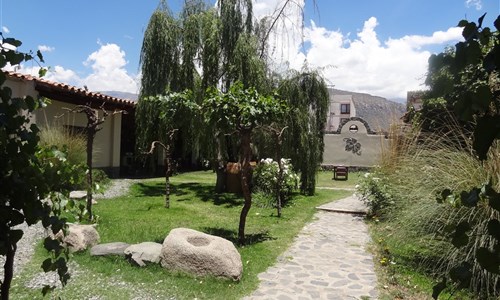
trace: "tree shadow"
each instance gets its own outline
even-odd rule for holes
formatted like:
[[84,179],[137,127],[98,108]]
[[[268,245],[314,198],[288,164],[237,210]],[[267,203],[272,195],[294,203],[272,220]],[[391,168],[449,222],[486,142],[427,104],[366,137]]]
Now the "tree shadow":
[[[233,230],[229,230],[224,228],[206,227],[201,230],[208,234],[220,237],[228,240],[232,242],[237,245],[239,245],[237,232]],[[269,231],[259,232],[261,233],[245,234],[245,245],[251,245],[255,244],[260,243],[267,240],[275,240],[277,239],[269,235]]]
[[241,206],[243,202],[243,199],[237,195],[229,193],[217,194],[214,187],[210,185],[190,182],[192,183],[180,183],[173,186],[171,190],[172,194],[179,197],[176,201],[190,201],[193,199],[192,194],[197,198],[204,202],[213,202],[213,204],[219,206],[223,205],[227,207],[232,207]]
[[[240,206],[244,203],[242,197],[231,193],[225,193],[219,194],[215,193],[215,189],[214,186],[192,182],[187,183],[170,183],[170,195],[178,197],[175,201],[190,201],[197,198],[204,202],[212,202],[213,200],[214,205],[220,206],[223,205],[227,207],[233,207]],[[144,196],[152,197],[165,196],[165,182],[158,182],[156,183],[147,183],[149,184],[139,183],[136,184],[136,190],[133,195],[137,197]],[[191,196],[194,194],[195,197]]]
[[163,183],[158,182],[153,184],[151,183],[145,184],[141,182],[135,184],[136,190],[137,191],[134,191],[133,195],[137,197],[144,196],[153,197],[160,196],[164,196],[165,194],[165,183],[161,182]]

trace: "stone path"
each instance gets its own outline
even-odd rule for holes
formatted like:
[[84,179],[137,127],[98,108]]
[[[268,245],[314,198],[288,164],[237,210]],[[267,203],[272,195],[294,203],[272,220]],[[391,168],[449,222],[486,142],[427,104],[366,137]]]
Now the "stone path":
[[[367,227],[360,215],[367,210],[354,195],[319,207],[314,221],[306,225],[296,238],[292,246],[278,259],[278,263],[259,275],[260,285],[254,293],[243,299],[278,299],[282,300],[291,299],[376,299],[378,295],[376,288],[377,282],[372,255],[364,249],[370,240]],[[356,214],[349,214],[344,211],[356,212]],[[343,212],[332,212],[338,210]]]

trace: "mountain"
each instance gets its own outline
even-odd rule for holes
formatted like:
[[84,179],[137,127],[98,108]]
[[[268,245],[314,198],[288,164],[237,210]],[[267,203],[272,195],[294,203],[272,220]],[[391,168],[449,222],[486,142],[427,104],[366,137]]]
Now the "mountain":
[[377,131],[388,131],[392,122],[400,122],[400,119],[406,111],[406,105],[404,104],[388,100],[385,98],[364,93],[359,93],[328,88],[330,95],[352,95],[353,100],[356,111],[356,116],[366,120],[372,130]]
[[99,93],[113,97],[124,99],[128,100],[137,101],[138,98],[138,94],[126,92],[114,91],[101,91]]

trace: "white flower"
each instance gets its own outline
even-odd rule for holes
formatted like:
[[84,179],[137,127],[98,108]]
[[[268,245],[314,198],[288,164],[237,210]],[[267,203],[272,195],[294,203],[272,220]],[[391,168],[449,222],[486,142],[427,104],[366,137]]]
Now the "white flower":
[[367,178],[372,174],[368,173],[365,173],[364,176],[366,178]]

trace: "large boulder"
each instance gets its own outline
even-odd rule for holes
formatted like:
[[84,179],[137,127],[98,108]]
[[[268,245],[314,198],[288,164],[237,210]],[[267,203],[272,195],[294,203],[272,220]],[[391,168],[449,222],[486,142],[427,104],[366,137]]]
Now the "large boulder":
[[82,251],[99,243],[100,237],[97,231],[93,225],[68,224],[68,230],[67,234],[64,238],[63,241],[68,247],[71,252],[75,252]]
[[116,255],[125,256],[124,250],[128,248],[130,244],[122,242],[111,242],[113,243],[108,243],[100,244],[93,246],[90,251],[90,255],[93,256],[101,256]]
[[226,239],[185,228],[172,229],[164,241],[160,257],[162,267],[172,270],[182,271],[193,274],[196,276],[204,276],[209,275],[231,279],[237,281],[241,279],[243,269],[240,254],[232,243]]
[[124,254],[132,263],[142,267],[147,265],[146,263],[160,263],[160,253],[162,249],[162,244],[151,242],[143,242],[143,243],[131,245],[124,250]]

